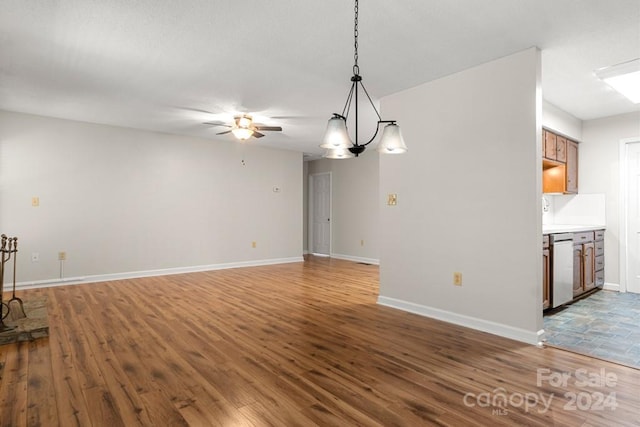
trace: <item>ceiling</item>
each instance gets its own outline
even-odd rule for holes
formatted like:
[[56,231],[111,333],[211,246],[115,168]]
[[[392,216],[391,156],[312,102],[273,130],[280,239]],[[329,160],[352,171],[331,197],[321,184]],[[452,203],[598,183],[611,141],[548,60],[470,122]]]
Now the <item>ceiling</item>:
[[[353,2],[341,0],[308,1],[280,0],[267,2],[256,0],[217,1],[207,0],[2,0],[0,11],[0,109],[82,121],[231,141],[232,135],[215,136],[224,129],[202,125],[203,121],[230,120],[236,113],[252,113],[256,121],[285,129],[250,143],[317,154],[329,115],[342,110],[349,88],[353,62]],[[592,71],[640,57],[640,0],[561,0],[407,0],[400,2],[369,0],[359,4],[359,66],[368,91],[376,99],[537,45],[541,49],[543,98],[579,119],[587,120],[640,110],[640,105],[635,105],[600,82]]]

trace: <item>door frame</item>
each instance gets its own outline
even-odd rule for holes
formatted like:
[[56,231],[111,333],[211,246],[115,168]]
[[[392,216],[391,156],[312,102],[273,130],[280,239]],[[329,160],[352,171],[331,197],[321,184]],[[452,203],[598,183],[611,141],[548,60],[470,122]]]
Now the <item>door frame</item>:
[[628,274],[627,268],[628,264],[628,246],[627,237],[628,221],[627,214],[628,208],[627,189],[628,174],[627,165],[629,144],[640,143],[640,137],[629,138],[621,139],[619,143],[620,185],[619,199],[621,202],[619,216],[619,269],[619,292],[627,292]]
[[315,192],[314,184],[316,177],[324,175],[328,175],[329,179],[329,212],[332,213],[332,172],[322,172],[310,174],[308,184],[309,188],[308,209],[308,252],[312,254],[323,256],[330,256],[331,252],[332,238],[332,220],[329,221],[329,254],[318,254],[314,253],[313,225],[314,221],[314,190]]

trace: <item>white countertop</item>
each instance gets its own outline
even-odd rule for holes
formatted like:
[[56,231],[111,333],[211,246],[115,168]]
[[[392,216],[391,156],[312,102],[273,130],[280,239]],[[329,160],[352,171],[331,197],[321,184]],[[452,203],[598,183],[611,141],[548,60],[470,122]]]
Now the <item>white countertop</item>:
[[570,232],[590,231],[595,230],[601,230],[607,228],[603,225],[597,225],[593,224],[589,225],[558,224],[543,224],[543,234],[561,233]]

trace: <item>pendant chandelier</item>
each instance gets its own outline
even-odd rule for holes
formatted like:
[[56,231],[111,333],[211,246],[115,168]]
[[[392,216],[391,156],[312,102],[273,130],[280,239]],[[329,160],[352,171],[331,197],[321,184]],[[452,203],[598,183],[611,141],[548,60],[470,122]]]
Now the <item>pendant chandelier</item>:
[[[355,157],[364,152],[366,148],[376,137],[381,125],[385,124],[377,150],[379,153],[394,154],[406,153],[407,148],[402,137],[400,129],[395,120],[382,120],[380,115],[362,82],[362,78],[359,73],[358,58],[358,0],[355,0],[354,41],[354,56],[353,75],[350,79],[352,83],[342,114],[334,113],[333,117],[329,119],[323,142],[319,147],[327,149],[323,157],[333,159],[342,159]],[[364,94],[378,117],[375,133],[366,143],[360,144],[358,140],[358,94],[360,90]],[[347,128],[346,122],[353,103],[354,109],[354,142],[350,138]]]

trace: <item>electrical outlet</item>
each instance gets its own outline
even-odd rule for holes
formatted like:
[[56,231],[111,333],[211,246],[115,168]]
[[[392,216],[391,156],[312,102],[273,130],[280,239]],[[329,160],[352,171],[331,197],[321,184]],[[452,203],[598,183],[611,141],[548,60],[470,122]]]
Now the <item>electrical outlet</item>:
[[396,206],[397,204],[397,194],[393,194],[389,193],[388,196],[387,204],[390,206]]
[[38,207],[39,205],[39,197],[32,197],[32,206],[34,207]]
[[460,272],[454,272],[453,277],[453,284],[456,286],[462,286],[462,273]]
[[256,248],[257,244],[256,241],[253,241],[252,244],[252,248]]
[[39,253],[37,252],[33,252],[31,255],[31,262],[35,263],[38,262],[39,262]]
[[58,259],[59,261],[63,261],[66,260],[66,252],[62,251],[60,252],[58,252]]
[[361,240],[360,243],[361,246],[364,246],[364,240]]

